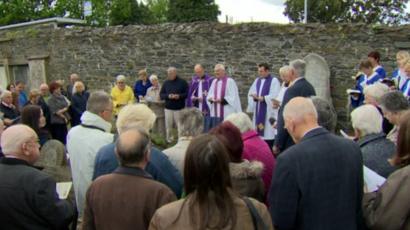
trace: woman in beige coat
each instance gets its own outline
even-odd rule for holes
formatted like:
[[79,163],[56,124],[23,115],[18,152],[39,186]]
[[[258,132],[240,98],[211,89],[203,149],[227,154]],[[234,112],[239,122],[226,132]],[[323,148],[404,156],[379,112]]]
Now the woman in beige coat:
[[245,201],[246,200],[233,191],[229,171],[229,159],[226,148],[217,136],[206,134],[198,137],[192,140],[187,150],[186,155],[184,169],[185,190],[187,195],[186,198],[169,204],[162,207],[156,211],[148,228],[152,230],[159,229],[175,230],[180,229],[254,229],[254,224],[257,224],[259,228],[263,225],[268,229],[273,229],[270,216],[265,205],[251,198],[247,199],[255,209],[260,221],[252,222],[252,215]]
[[367,226],[372,230],[406,230],[410,229],[410,145],[410,112],[406,112],[403,116],[400,123],[397,144],[397,153],[392,160],[392,164],[401,168],[389,176],[384,184],[375,192],[365,194],[363,198],[363,210]]

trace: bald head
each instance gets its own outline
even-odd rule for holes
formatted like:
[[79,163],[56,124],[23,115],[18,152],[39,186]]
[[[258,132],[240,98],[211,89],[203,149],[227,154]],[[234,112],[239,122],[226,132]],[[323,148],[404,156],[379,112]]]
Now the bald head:
[[124,166],[131,165],[144,167],[148,160],[148,156],[150,149],[150,141],[148,133],[146,132],[144,128],[137,126],[133,126],[122,132],[118,139],[116,143],[116,152],[118,156],[121,165]]
[[80,79],[78,74],[74,73],[73,72],[70,76],[70,82],[73,83],[74,83]]
[[202,65],[200,64],[196,64],[194,68],[195,75],[199,77],[202,77],[205,73],[204,74],[204,69]]
[[284,108],[283,115],[285,122],[285,127],[296,143],[303,137],[306,132],[314,128],[318,127],[318,120],[317,122],[318,117],[317,112],[313,103],[311,99],[302,97],[295,97],[287,103]]
[[26,160],[27,161],[32,164],[38,159],[39,153],[39,146],[37,140],[38,138],[36,133],[29,126],[25,125],[13,125],[8,128],[2,133],[1,140],[1,145],[3,153],[6,157],[14,157]]

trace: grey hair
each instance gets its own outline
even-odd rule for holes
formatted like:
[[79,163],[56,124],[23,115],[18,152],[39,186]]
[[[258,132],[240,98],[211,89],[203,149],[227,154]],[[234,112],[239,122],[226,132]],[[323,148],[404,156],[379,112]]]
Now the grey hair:
[[127,105],[121,109],[119,113],[117,118],[116,125],[117,128],[119,133],[121,134],[126,127],[130,125],[137,125],[143,127],[147,131],[148,131],[152,128],[154,124],[156,119],[156,115],[155,114],[147,105],[139,103],[140,104],[133,104]]
[[377,83],[370,85],[364,88],[364,95],[366,95],[370,96],[375,99],[376,102],[379,103],[382,96],[389,92],[389,87],[386,85],[380,82],[377,82]]
[[326,100],[317,96],[312,96],[311,99],[316,109],[318,116],[318,124],[324,128],[331,132],[335,132],[335,130],[337,122],[337,116],[336,111],[332,105]]
[[[151,146],[150,142],[150,138],[148,133],[145,128],[138,126],[130,126],[121,134],[116,142],[116,151],[119,161],[122,166],[126,166],[127,164],[140,163],[144,158],[144,156],[148,154]],[[126,134],[128,132],[134,132],[139,134],[141,138],[130,141],[129,139],[127,144],[123,143],[124,139],[123,134]]]
[[214,68],[214,70],[219,70],[220,69],[225,71],[225,66],[222,64],[216,64]]
[[91,93],[87,102],[87,106],[86,107],[87,111],[88,111],[97,115],[106,110],[107,106],[109,106],[112,102],[110,95],[103,91],[98,91]]
[[291,72],[294,68],[291,66],[288,65],[281,67],[279,70],[280,77],[281,76],[285,75]]
[[360,132],[361,137],[371,134],[377,134],[381,132],[382,132],[382,124],[383,118],[382,116],[375,106],[371,105],[363,105],[359,107],[352,111],[351,116],[351,120],[353,128],[359,130]]
[[288,64],[292,67],[293,67],[296,72],[298,77],[301,77],[305,75],[306,62],[304,60],[300,59],[297,59],[292,61]]
[[178,135],[181,137],[185,136],[185,137],[189,136],[194,137],[202,133],[203,131],[204,122],[204,118],[201,111],[199,109],[195,108],[188,108],[181,110],[179,113],[179,118],[177,123],[178,125]]
[[407,100],[402,93],[403,92],[397,91],[393,91],[387,93],[380,98],[380,106],[384,109],[390,112],[400,112],[408,109],[409,105]]
[[252,121],[251,120],[247,114],[243,112],[238,112],[240,113],[233,113],[227,116],[224,120],[225,121],[229,121],[239,129],[241,133],[244,133],[252,129],[253,129]]
[[5,99],[3,98],[9,95],[12,95],[11,91],[7,90],[5,90],[1,93],[0,98],[1,100]]
[[167,72],[177,72],[177,71],[176,67],[171,66],[171,68],[170,66],[167,70]]

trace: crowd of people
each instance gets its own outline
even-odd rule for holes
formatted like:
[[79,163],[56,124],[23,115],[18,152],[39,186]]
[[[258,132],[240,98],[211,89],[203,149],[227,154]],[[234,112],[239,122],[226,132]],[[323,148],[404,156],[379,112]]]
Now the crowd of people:
[[[305,61],[298,59],[280,68],[278,77],[271,74],[269,65],[265,63],[258,64],[258,76],[248,90],[246,113],[242,111],[238,87],[234,78],[227,75],[224,64],[215,64],[213,78],[200,63],[194,66],[194,75],[189,82],[180,77],[175,66],[167,69],[167,78],[161,85],[156,74],[148,76],[147,70],[140,70],[133,88],[126,83],[130,80],[124,75],[118,75],[110,94],[100,90],[89,93],[86,86],[77,74],[70,75],[70,84],[65,88],[60,80],[41,85],[27,96],[22,82],[11,85],[1,93],[0,110],[3,114],[0,143],[3,156],[0,160],[0,218],[5,229],[66,229],[77,224],[83,229],[338,229],[378,229],[389,230],[410,229],[410,148],[410,120],[409,103],[410,55],[402,50],[397,54],[398,68],[390,78],[380,64],[380,53],[373,51],[360,64],[361,73],[355,76],[356,84],[354,89],[348,91],[351,108],[352,135],[336,135],[336,111],[327,100],[316,96],[315,89],[305,78]],[[60,200],[56,194],[56,185],[51,176],[33,167],[39,156],[39,148],[50,139],[60,140],[66,147],[74,187],[74,200]],[[150,107],[150,103],[161,103],[164,107],[167,148],[162,150],[152,144],[150,133],[156,124],[157,116]]]

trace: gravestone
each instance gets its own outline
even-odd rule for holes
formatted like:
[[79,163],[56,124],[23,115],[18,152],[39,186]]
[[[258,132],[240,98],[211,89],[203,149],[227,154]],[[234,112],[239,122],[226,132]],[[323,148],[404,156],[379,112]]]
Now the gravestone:
[[57,182],[70,181],[72,180],[71,171],[68,165],[66,156],[65,151],[65,147],[60,141],[54,140],[49,140],[42,146],[40,155],[39,159],[35,164],[35,166],[42,167],[43,169],[42,171],[52,176]]
[[156,117],[156,119],[152,132],[159,135],[160,136],[165,138],[165,132],[166,134],[165,127],[165,123],[164,102],[146,102],[149,108],[155,113]]
[[330,70],[328,65],[326,61],[323,57],[315,53],[311,53],[304,58],[306,65],[305,78],[311,83],[315,90],[317,96],[326,100],[332,105],[332,100],[330,92]]

